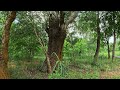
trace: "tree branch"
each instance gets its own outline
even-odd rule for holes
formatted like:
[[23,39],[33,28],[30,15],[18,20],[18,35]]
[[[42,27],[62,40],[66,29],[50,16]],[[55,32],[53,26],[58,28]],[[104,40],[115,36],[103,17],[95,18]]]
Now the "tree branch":
[[65,24],[67,26],[74,21],[74,20],[78,15],[79,11],[73,11],[75,12],[71,12],[71,14]]

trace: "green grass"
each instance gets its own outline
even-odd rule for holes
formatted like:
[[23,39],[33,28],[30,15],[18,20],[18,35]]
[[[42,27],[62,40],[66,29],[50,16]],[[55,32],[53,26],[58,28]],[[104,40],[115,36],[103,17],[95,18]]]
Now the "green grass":
[[[53,73],[49,75],[46,73],[40,72],[40,70],[39,68],[42,64],[44,60],[42,60],[46,57],[39,57],[39,59],[36,59],[30,62],[26,61],[28,60],[16,61],[9,61],[9,68],[10,74],[12,79],[97,79],[104,78],[108,79],[110,78],[114,79],[120,78],[119,71],[120,73],[120,61],[119,59],[115,59],[113,63],[112,60],[108,60],[107,57],[101,58],[99,58],[97,65],[93,66],[92,64],[93,60],[93,58],[89,56],[86,57],[82,57],[84,58],[78,57],[74,60],[69,59],[68,57],[64,57],[63,62],[60,64],[58,69],[56,69],[55,73]],[[117,70],[116,76],[114,72]]]
[[39,68],[41,65],[40,61],[36,61],[38,60],[34,61],[36,60],[30,62],[24,61],[13,61],[9,62],[9,71],[12,79],[40,79],[47,78],[46,75],[48,74],[40,72],[39,69]]

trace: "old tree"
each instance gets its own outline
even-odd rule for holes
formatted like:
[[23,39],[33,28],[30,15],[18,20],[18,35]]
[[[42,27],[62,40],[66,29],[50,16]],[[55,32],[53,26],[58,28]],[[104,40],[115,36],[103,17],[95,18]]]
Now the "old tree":
[[[42,70],[43,71],[45,72],[52,73],[52,72],[57,60],[62,60],[62,53],[64,41],[66,37],[66,32],[68,25],[74,21],[78,14],[78,11],[71,11],[67,12],[63,11],[56,11],[54,12],[50,12],[49,17],[48,24],[46,28],[46,32],[47,32],[49,38],[48,45],[48,49],[46,55],[46,59],[43,65]],[[69,17],[67,18],[64,16],[69,15]]]

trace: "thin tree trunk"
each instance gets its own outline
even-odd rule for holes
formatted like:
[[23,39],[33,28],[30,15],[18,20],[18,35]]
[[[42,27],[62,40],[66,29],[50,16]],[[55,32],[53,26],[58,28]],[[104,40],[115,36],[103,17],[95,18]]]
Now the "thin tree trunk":
[[112,53],[112,62],[114,60],[115,56],[115,51],[116,39],[116,34],[114,29],[114,40]]
[[97,44],[96,51],[94,57],[94,64],[96,64],[98,60],[99,53],[100,47],[100,30],[98,28],[97,35]]
[[7,71],[8,57],[8,47],[9,41],[10,29],[11,25],[14,20],[16,16],[16,11],[10,11],[5,23],[3,34],[2,41],[2,60],[0,62],[0,78],[3,79],[9,78],[8,71]]
[[108,59],[110,59],[110,51],[109,42],[109,38],[107,41],[108,53]]
[[100,32],[99,21],[100,23],[99,17],[99,13],[98,11],[97,22],[97,43],[96,52],[95,52],[93,64],[96,64],[98,60],[99,53],[100,47]]

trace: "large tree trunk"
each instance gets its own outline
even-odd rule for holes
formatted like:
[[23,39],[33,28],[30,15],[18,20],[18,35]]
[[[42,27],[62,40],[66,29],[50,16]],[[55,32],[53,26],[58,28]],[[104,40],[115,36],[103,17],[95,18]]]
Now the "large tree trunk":
[[108,53],[108,59],[110,59],[110,51],[109,42],[109,38],[107,41]]
[[[46,59],[42,68],[42,72],[43,71],[50,73],[52,72],[57,60],[62,60],[62,53],[64,41],[66,37],[66,32],[62,26],[64,26],[64,15],[62,11],[60,14],[60,18],[56,18],[51,15],[49,21],[49,29],[48,27],[46,31],[48,34],[49,40],[48,45],[48,49],[46,57]],[[48,58],[50,62],[50,65],[46,64],[49,63],[47,60]],[[51,69],[51,70],[49,69],[50,67]]]
[[96,52],[95,52],[93,64],[96,64],[98,59],[100,47],[100,32],[99,21],[100,23],[99,16],[99,11],[98,14],[96,21],[97,19],[97,43]]
[[9,41],[10,29],[11,25],[14,20],[16,16],[16,11],[10,11],[6,20],[3,33],[2,42],[2,57],[0,61],[0,79],[4,79],[9,78],[8,71],[7,71],[8,57],[8,47]]
[[116,34],[114,29],[114,40],[112,53],[112,62],[114,60],[115,56],[115,51],[116,39]]
[[[51,69],[52,71],[55,65],[57,60],[62,60],[62,54],[63,46],[66,35],[66,33],[63,33],[58,31],[58,32],[55,37],[49,37],[48,50],[48,56],[50,61]],[[57,35],[58,33],[58,37]],[[51,34],[50,33],[50,35],[51,35]]]
[[56,15],[55,13],[51,14],[50,13],[49,20],[49,24],[47,29],[46,30],[47,34],[48,33],[49,40],[48,45],[48,49],[46,54],[45,52],[46,56],[46,59],[42,67],[42,71],[46,72],[47,71],[48,73],[52,73],[53,71],[53,69],[56,65],[57,67],[56,62],[58,60],[60,60],[61,62],[62,58],[62,53],[64,41],[66,37],[66,29],[69,24],[72,23],[77,16],[78,15],[78,11],[71,11],[71,15],[69,16],[68,21],[67,19],[65,23],[64,20],[65,17],[63,16],[65,15],[63,11],[56,11]]

